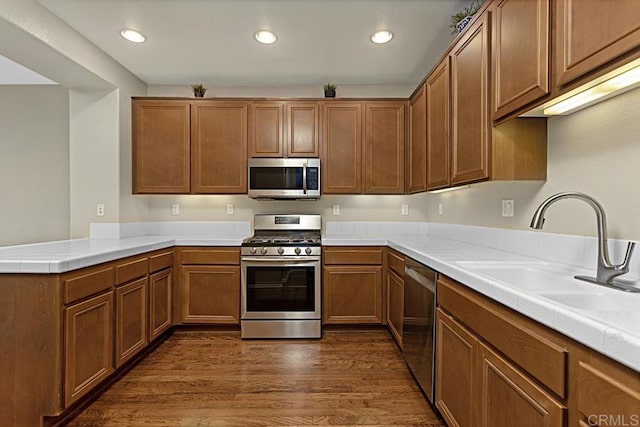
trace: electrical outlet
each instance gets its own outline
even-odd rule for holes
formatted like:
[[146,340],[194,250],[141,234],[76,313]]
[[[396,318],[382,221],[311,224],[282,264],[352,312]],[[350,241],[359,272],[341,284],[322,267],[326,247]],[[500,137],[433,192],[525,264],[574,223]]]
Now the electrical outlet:
[[104,216],[105,214],[105,208],[104,204],[100,204],[102,203],[98,204],[97,203],[96,210],[96,215],[99,216]]
[[402,204],[401,207],[401,215],[409,215],[409,205],[407,204]]
[[503,200],[502,201],[502,217],[514,217],[515,203],[513,199],[505,199]]
[[178,204],[172,204],[171,208],[172,210],[172,215],[179,215],[180,213],[180,205]]
[[333,211],[333,215],[336,216],[340,215],[340,205],[335,204],[337,205],[333,205],[332,209]]
[[440,203],[438,205],[438,215],[442,216],[443,214],[443,205],[444,204]]
[[234,205],[232,204],[227,204],[227,214],[229,215],[233,215],[234,213]]

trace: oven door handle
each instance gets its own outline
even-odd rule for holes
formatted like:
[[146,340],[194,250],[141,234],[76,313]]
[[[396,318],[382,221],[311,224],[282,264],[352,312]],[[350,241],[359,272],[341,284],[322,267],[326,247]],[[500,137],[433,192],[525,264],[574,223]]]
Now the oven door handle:
[[271,257],[242,257],[241,262],[250,262],[253,264],[264,264],[268,263],[281,265],[298,264],[311,263],[315,263],[320,261],[320,257],[308,256],[303,257],[288,257],[287,259]]

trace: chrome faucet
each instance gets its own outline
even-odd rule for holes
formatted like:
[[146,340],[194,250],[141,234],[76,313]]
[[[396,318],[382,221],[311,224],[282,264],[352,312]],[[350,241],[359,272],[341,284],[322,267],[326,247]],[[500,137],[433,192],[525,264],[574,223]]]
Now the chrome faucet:
[[607,237],[606,216],[602,205],[593,198],[585,194],[576,192],[566,192],[553,195],[542,202],[535,212],[531,221],[530,227],[534,229],[539,230],[543,228],[545,212],[551,204],[563,199],[573,198],[584,201],[594,209],[597,218],[598,236],[598,260],[596,277],[582,276],[575,276],[575,278],[617,289],[633,292],[640,292],[640,288],[627,283],[619,282],[613,279],[628,272],[630,261],[635,246],[635,242],[629,242],[627,248],[624,260],[621,264],[615,265],[611,263],[608,248]]

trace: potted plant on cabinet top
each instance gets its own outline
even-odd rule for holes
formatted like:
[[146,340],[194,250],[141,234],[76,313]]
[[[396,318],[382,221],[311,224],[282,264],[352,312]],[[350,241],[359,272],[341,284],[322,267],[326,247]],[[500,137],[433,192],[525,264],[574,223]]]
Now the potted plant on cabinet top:
[[333,83],[327,83],[323,86],[324,92],[324,96],[327,98],[332,98],[336,96],[336,91],[337,85]]
[[473,0],[470,5],[451,17],[451,23],[450,27],[453,29],[451,34],[459,34],[473,18],[477,11],[480,9],[484,2],[484,0]]
[[191,87],[193,91],[195,97],[204,97],[205,92],[206,94],[207,89],[204,85],[200,84],[192,84]]

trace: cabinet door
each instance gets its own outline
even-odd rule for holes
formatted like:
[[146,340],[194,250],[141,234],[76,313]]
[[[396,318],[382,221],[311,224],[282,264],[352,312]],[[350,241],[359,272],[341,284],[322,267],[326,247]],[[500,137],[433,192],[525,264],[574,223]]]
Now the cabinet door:
[[554,31],[555,35],[554,44],[555,82],[557,86],[563,86],[576,79],[639,47],[640,43],[640,2],[636,0],[556,0],[556,14]]
[[577,426],[640,425],[640,375],[639,373],[581,345],[575,345],[570,351],[570,374],[569,395],[570,403],[569,426]]
[[192,192],[197,193],[237,194],[247,193],[247,114],[248,108],[246,103],[206,101],[194,104],[192,115]]
[[116,289],[116,367],[119,367],[138,353],[149,343],[147,332],[147,320],[148,316],[147,303],[147,287],[148,279],[146,277],[125,285],[121,286]]
[[478,395],[480,403],[479,412],[480,427],[510,427],[514,426],[514,420],[518,420],[518,425],[529,426],[562,427],[564,423],[566,408],[544,391],[535,383],[482,343],[480,347],[479,380],[480,384],[480,390]]
[[322,175],[321,184],[323,193],[330,194],[358,194],[362,192],[362,105],[356,103],[328,102],[323,105],[322,119],[323,123],[322,162]]
[[494,75],[495,101],[493,118],[497,119],[515,111],[549,93],[549,77],[550,0],[501,0],[495,5],[494,18],[493,69]]
[[451,184],[459,184],[483,180],[489,178],[489,157],[490,129],[488,117],[489,49],[489,19],[490,13],[486,12],[482,19],[473,24],[451,52],[452,134],[451,142],[452,152],[452,165]]
[[171,101],[133,100],[132,105],[133,125],[133,193],[160,193],[185,194],[190,192],[190,101]]
[[300,102],[298,103],[287,103],[286,107],[287,127],[287,157],[319,157],[319,106],[317,102]]
[[364,324],[382,324],[382,267],[378,266],[325,266],[323,270],[323,324],[347,324],[351,323]]
[[183,323],[230,324],[239,324],[240,296],[240,268],[235,266],[187,265],[182,267],[181,275],[183,307],[182,314]]
[[389,329],[397,343],[398,343],[402,349],[402,331],[404,300],[404,280],[392,271],[388,270],[386,275],[387,289],[387,322]]
[[283,157],[284,105],[282,102],[265,102],[263,103],[252,103],[251,108],[250,141],[250,157]]
[[172,269],[165,269],[150,276],[149,287],[149,340],[152,341],[168,329],[172,324]]
[[382,103],[365,103],[364,163],[365,194],[404,194],[404,138],[405,120],[404,116],[405,104],[401,102],[386,102]]
[[474,403],[477,399],[476,366],[479,342],[473,335],[438,308],[436,314],[436,385],[435,394],[437,406],[448,425],[462,427],[478,427],[474,413]]
[[67,307],[64,314],[65,326],[64,358],[65,362],[64,381],[64,397],[65,407],[69,407],[73,403],[86,394],[113,372],[113,291],[105,293],[74,305]]
[[409,134],[407,150],[406,176],[407,189],[408,193],[416,193],[426,191],[427,157],[426,122],[427,118],[426,101],[427,97],[424,85],[410,101],[409,106],[410,111],[409,116]]
[[434,70],[426,82],[427,112],[427,123],[426,127],[427,137],[427,189],[431,190],[450,186],[450,75],[449,58],[447,57]]

